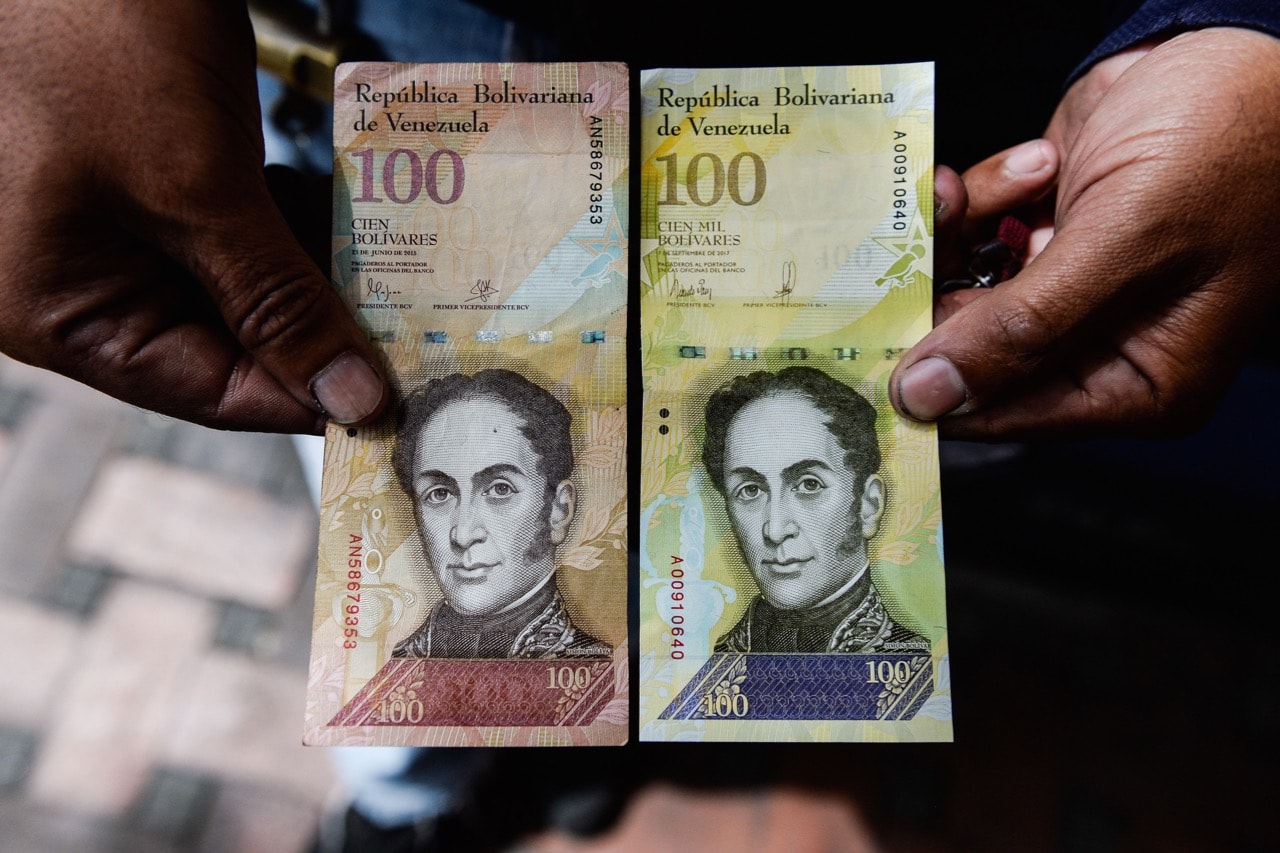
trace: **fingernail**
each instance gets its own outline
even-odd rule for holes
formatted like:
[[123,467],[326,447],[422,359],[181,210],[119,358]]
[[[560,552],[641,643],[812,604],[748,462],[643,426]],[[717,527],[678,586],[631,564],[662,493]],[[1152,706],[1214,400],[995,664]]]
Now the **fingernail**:
[[1030,175],[1040,171],[1049,164],[1049,154],[1045,147],[1051,144],[1044,140],[1037,139],[1022,144],[1013,149],[1006,158],[1005,165],[1008,170],[1016,174]]
[[383,382],[364,359],[353,353],[346,353],[334,360],[316,376],[312,383],[312,392],[329,417],[341,424],[355,423],[371,414],[381,400],[383,392]]
[[912,418],[924,421],[931,421],[952,412],[964,404],[968,396],[963,380],[954,366],[942,357],[929,357],[917,362],[906,369],[898,383],[898,397],[901,408]]

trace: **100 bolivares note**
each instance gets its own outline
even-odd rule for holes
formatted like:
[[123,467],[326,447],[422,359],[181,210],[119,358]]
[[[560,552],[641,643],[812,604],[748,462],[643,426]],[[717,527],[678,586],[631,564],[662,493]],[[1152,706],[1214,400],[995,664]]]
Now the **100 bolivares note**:
[[952,739],[936,440],[933,427],[903,420],[887,402],[886,382],[898,356],[931,326],[933,77],[930,63],[863,67],[655,70],[642,72],[641,368],[644,390],[640,444],[640,738],[644,740],[833,741]]
[[335,83],[334,281],[389,364],[397,396],[398,412],[378,425],[353,431],[331,425],[326,439],[315,616],[305,741],[332,745],[568,745],[625,743],[629,717],[627,650],[626,337],[629,90],[626,67],[608,63],[516,64],[357,64],[340,66]]

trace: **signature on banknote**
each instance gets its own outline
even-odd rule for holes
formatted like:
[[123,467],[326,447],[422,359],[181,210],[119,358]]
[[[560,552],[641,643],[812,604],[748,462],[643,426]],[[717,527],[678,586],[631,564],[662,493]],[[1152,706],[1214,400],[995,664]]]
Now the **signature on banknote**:
[[392,287],[380,280],[368,280],[366,284],[367,295],[376,302],[385,303],[389,301],[391,297],[401,295],[401,290],[392,288]]
[[683,299],[695,297],[700,297],[708,299],[712,297],[713,293],[712,289],[707,285],[705,279],[699,279],[697,284],[690,286],[682,284],[679,280],[677,276],[672,276],[671,288],[670,295],[677,299]]
[[496,295],[499,291],[497,287],[494,287],[489,279],[477,280],[476,284],[471,287],[469,291],[472,295],[466,302],[479,301],[483,303],[487,303],[491,297]]
[[783,269],[782,283],[778,292],[774,294],[774,298],[779,299],[785,304],[789,304],[789,300],[791,295],[794,290],[796,282],[796,276],[795,263],[789,260],[784,262]]

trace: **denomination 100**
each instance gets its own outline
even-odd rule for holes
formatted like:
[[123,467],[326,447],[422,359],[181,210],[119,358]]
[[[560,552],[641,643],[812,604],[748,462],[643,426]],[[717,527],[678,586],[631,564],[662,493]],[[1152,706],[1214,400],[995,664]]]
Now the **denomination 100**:
[[[685,175],[685,186],[687,195],[695,204],[706,207],[719,203],[727,186],[730,198],[740,206],[750,206],[760,202],[765,191],[767,180],[764,162],[760,156],[752,152],[741,152],[730,160],[727,173],[722,159],[714,153],[703,152],[695,155],[688,162]],[[679,182],[678,154],[674,153],[655,159],[666,166],[665,197],[658,201],[658,205],[686,205],[677,195],[677,186]],[[750,161],[753,167],[752,194],[748,199],[743,197],[741,184],[741,171],[744,158]],[[709,162],[712,185],[709,196],[704,196],[699,181],[703,161]]]
[[907,682],[911,675],[911,668],[909,662],[901,660],[897,661],[881,660],[879,661],[867,661],[868,671],[868,683],[901,684]]
[[426,712],[422,701],[415,699],[391,699],[381,698],[377,706],[377,716],[382,720],[397,724],[405,723],[420,724]]
[[713,694],[707,694],[701,697],[700,703],[702,707],[703,715],[708,718],[722,718],[731,716],[740,718],[746,717],[749,711],[749,699],[745,694],[740,692],[731,694],[726,692],[718,692]]
[[571,667],[565,666],[557,668],[553,667],[548,670],[548,689],[575,690],[584,690],[591,684],[591,675],[588,667]]
[[[446,205],[458,201],[465,184],[465,171],[461,156],[453,150],[441,149],[433,151],[424,164],[416,152],[405,148],[399,148],[387,153],[382,164],[382,186],[387,197],[397,204],[409,204],[417,200],[424,187],[429,198],[438,204]],[[384,200],[374,194],[375,165],[373,149],[368,148],[354,152],[350,152],[350,156],[361,163],[361,193],[352,201],[380,203]],[[442,157],[449,158],[452,168],[452,182],[447,195],[441,195],[439,183],[439,164]],[[402,157],[407,160],[409,184],[406,192],[402,194],[396,182],[398,162]]]

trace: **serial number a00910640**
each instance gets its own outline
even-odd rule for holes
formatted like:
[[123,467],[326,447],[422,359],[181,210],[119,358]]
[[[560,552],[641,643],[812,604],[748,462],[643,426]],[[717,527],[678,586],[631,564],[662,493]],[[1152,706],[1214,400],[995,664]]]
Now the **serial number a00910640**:
[[671,576],[666,586],[669,600],[667,604],[670,611],[668,636],[670,656],[673,660],[682,660],[685,656],[684,646],[685,596],[684,570],[679,565],[684,560],[677,556],[672,556]]

